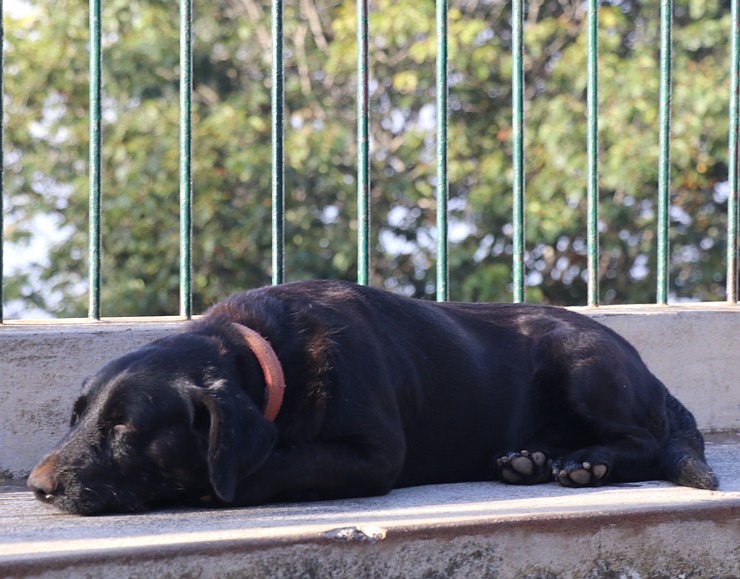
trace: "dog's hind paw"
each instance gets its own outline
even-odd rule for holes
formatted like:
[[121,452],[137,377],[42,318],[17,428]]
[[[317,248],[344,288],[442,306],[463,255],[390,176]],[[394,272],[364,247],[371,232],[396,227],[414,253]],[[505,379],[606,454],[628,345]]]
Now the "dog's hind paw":
[[676,476],[668,478],[677,484],[700,489],[715,490],[719,489],[719,480],[708,464],[701,459],[693,457],[689,457],[681,462]]
[[572,487],[589,487],[601,485],[608,470],[608,466],[604,464],[592,464],[586,461],[580,463],[570,462],[566,463],[562,460],[558,460],[553,464],[552,471],[553,478],[563,486]]
[[550,479],[550,474],[552,467],[552,461],[545,452],[539,451],[534,451],[522,450],[518,452],[511,452],[498,458],[496,462],[499,480],[511,484],[537,484],[545,482]]

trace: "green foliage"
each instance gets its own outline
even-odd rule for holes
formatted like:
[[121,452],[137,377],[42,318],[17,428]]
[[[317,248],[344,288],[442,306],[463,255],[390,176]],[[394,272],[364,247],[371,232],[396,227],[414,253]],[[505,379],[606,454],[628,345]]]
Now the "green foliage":
[[[178,308],[179,122],[178,20],[170,1],[111,0],[104,5],[103,315],[175,314]],[[38,234],[40,215],[50,215],[60,238],[49,254],[5,279],[6,298],[65,316],[85,315],[87,263],[88,33],[86,1],[31,2],[32,10],[21,18],[6,16],[6,241],[14,249]],[[270,282],[270,4],[261,0],[211,2],[196,6],[194,81],[194,287],[196,312],[236,290]],[[304,0],[285,5],[286,175],[286,268],[288,280],[312,277],[354,279],[356,267],[356,28],[354,4]],[[435,60],[434,3],[380,0],[371,6],[372,282],[422,297],[434,294],[435,184],[434,131]],[[484,0],[452,3],[449,15],[450,53],[449,138],[451,299],[510,300],[511,254],[511,74],[509,2]],[[545,0],[531,3],[525,16],[527,245],[528,300],[564,304],[585,303],[586,111],[586,22],[583,2]],[[606,304],[653,300],[658,142],[658,7],[626,2],[600,7],[600,158],[601,296]],[[675,25],[672,159],[671,294],[679,299],[723,299],[726,208],[719,186],[727,179],[729,8],[711,3],[677,0]]]

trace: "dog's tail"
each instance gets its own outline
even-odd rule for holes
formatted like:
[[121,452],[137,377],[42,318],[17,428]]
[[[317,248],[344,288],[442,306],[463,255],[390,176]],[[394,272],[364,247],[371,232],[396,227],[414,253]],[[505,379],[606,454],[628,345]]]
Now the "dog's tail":
[[666,479],[678,485],[710,490],[716,490],[719,485],[718,479],[706,460],[704,449],[704,440],[697,427],[695,419],[688,409],[669,393],[666,393],[666,406],[670,423],[670,433],[664,457],[665,461]]

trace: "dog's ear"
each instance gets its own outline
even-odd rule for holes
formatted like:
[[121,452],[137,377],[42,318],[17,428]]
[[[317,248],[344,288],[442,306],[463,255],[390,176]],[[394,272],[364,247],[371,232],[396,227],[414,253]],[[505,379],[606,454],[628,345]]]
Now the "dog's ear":
[[210,420],[208,432],[208,447],[207,460],[211,485],[216,493],[222,500],[228,502],[233,501],[238,480],[249,475],[262,465],[269,455],[276,441],[277,433],[273,423],[265,419],[246,394],[239,389],[225,381],[219,381],[207,388],[198,388],[193,391],[193,396],[196,406],[207,410]]

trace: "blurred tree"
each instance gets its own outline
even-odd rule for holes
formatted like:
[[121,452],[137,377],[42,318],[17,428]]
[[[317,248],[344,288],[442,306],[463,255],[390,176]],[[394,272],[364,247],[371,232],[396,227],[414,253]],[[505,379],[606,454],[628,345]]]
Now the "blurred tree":
[[[37,307],[59,316],[84,316],[86,299],[88,95],[87,2],[31,2],[24,16],[6,15],[6,251],[16,251],[46,229],[54,229],[50,254],[13,270],[6,280],[6,298],[24,308]],[[175,314],[178,307],[178,21],[170,1],[110,0],[104,5],[103,315]],[[220,0],[195,7],[194,158],[194,284],[196,312],[236,290],[270,282],[270,4],[262,0]],[[356,268],[355,3],[301,0],[286,4],[286,278],[354,278]],[[376,1],[371,6],[372,283],[417,296],[433,296],[435,220],[434,115],[434,2]],[[510,300],[511,224],[511,72],[509,3],[498,0],[459,0],[450,8],[450,105],[449,134],[451,299]],[[530,1],[525,15],[527,243],[528,300],[562,304],[585,304],[586,66],[584,3],[567,0]],[[600,12],[601,293],[604,304],[653,300],[658,139],[658,6],[627,1],[604,4]],[[729,3],[677,0],[675,20],[671,210],[671,292],[675,299],[723,299],[729,46]]]

